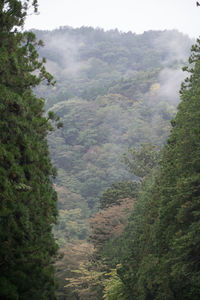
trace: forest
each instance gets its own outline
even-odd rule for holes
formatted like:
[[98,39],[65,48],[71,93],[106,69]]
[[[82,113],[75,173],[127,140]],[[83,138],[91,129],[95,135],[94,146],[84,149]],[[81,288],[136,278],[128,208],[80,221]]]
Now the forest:
[[[195,41],[176,30],[147,31],[142,34],[88,27],[74,28],[67,26],[51,31],[46,30],[20,31],[28,12],[29,1],[1,1],[0,8],[0,75],[0,196],[0,299],[17,300],[41,299],[78,300],[198,300],[200,296],[200,223],[200,105],[199,101],[200,85],[200,40]],[[33,1],[33,10],[37,13],[37,1]]]

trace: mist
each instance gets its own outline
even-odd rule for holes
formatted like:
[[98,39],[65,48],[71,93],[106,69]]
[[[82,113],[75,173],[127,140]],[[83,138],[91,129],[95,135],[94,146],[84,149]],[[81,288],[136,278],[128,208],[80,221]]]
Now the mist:
[[174,69],[165,68],[160,72],[159,76],[160,88],[158,92],[158,97],[164,101],[175,106],[179,103],[180,99],[180,93],[179,95],[180,88],[182,83],[186,77],[186,73],[181,70],[183,69],[172,70]]
[[160,33],[163,33],[153,41],[153,43],[154,47],[159,48],[163,51],[164,55],[163,56],[163,60],[162,62],[164,66],[174,63],[182,63],[186,60],[187,60],[190,50],[191,46],[195,43],[195,39],[191,39],[186,35],[176,30],[166,31],[168,30],[166,30]]
[[134,180],[134,175],[129,173],[122,161],[123,154],[127,152],[129,148],[138,147],[143,143],[151,143],[160,147],[165,143],[171,127],[170,120],[174,115],[178,104],[180,100],[179,91],[181,83],[186,77],[182,69],[188,58],[192,40],[177,31],[153,31],[140,35],[110,31],[96,30],[92,28],[83,28],[77,29],[64,28],[50,32],[41,32],[39,37],[45,41],[45,48],[41,50],[41,56],[47,56],[47,69],[54,75],[57,82],[55,87],[49,94],[46,88],[42,90],[47,100],[48,109],[55,111],[61,119],[64,125],[62,130],[52,133],[49,139],[53,162],[59,169],[58,183],[71,191],[81,195],[82,199],[91,207],[97,205],[100,194],[113,183],[126,180]]

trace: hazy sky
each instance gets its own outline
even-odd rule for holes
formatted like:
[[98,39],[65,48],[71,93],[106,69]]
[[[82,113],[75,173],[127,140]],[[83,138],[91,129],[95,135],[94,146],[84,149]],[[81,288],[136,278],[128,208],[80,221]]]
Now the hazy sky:
[[58,28],[61,26],[70,26],[75,27],[88,26],[104,28],[105,30],[118,28],[121,31],[130,31],[138,33],[143,33],[144,31],[151,30],[177,29],[182,32],[196,38],[200,35],[200,6],[196,7],[196,0],[38,0],[40,14],[35,16],[31,15],[27,18],[25,29],[37,28],[38,29],[53,29]]

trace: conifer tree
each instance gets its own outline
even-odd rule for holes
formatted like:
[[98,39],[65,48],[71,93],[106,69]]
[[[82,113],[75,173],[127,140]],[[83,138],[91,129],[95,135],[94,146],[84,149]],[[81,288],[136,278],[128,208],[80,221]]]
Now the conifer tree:
[[152,182],[149,187],[148,183],[149,179],[144,182],[138,199],[135,204],[134,210],[124,235],[124,255],[121,268],[118,272],[126,288],[127,299],[144,299],[195,300],[200,299],[200,183],[200,40],[198,39],[196,45],[193,45],[188,67],[183,68],[190,73],[190,77],[186,78],[181,87],[180,95],[182,100],[178,107],[176,118],[172,122],[172,130],[163,151],[160,168],[152,178]]
[[52,224],[56,222],[57,211],[56,206],[57,197],[52,187],[51,177],[56,175],[50,161],[48,147],[46,138],[48,131],[52,129],[49,119],[55,119],[54,115],[50,113],[48,117],[44,117],[44,100],[36,97],[31,90],[43,80],[47,80],[48,85],[52,82],[52,76],[46,72],[43,62],[39,60],[36,47],[43,45],[41,41],[37,42],[34,34],[30,32],[23,33],[21,30],[30,7],[37,11],[37,1],[0,0],[0,246],[0,299],[55,299],[55,282],[53,269],[51,263],[57,249],[51,230]]
[[[181,100],[176,118],[172,122],[173,128],[164,152],[162,163],[160,186],[160,203],[159,216],[155,228],[156,235],[158,243],[158,253],[160,261],[161,270],[164,270],[163,275],[168,269],[167,277],[174,299],[199,299],[200,295],[200,254],[200,188],[200,40],[198,39],[196,45],[193,46],[191,55],[189,59],[189,66],[184,68],[190,75],[181,86]],[[162,284],[161,292],[164,293]]]

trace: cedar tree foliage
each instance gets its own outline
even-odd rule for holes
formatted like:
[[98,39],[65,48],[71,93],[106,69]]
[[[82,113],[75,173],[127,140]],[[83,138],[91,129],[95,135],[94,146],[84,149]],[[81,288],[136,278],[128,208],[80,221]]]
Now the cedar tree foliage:
[[46,80],[48,84],[52,84],[52,76],[46,72],[44,65],[44,59],[40,61],[36,49],[43,44],[37,41],[33,33],[22,31],[25,19],[30,9],[37,11],[37,1],[0,0],[0,246],[0,299],[55,299],[54,292],[55,286],[54,273],[51,264],[52,256],[56,254],[57,247],[51,231],[52,224],[56,222],[57,211],[56,206],[57,196],[52,187],[51,177],[55,175],[55,171],[50,162],[48,147],[46,139],[48,131],[54,129],[49,120],[57,121],[56,117],[50,113],[47,118],[43,116],[44,108],[44,100],[36,97],[31,90],[42,81]]
[[172,129],[163,151],[158,172],[144,183],[128,225],[125,230],[124,239],[125,250],[121,268],[118,272],[126,287],[127,299],[151,299],[158,300],[163,299],[168,300],[179,299],[183,300],[200,299],[200,38],[192,48],[188,66],[183,69],[191,74],[182,84],[180,92],[181,100],[176,117],[172,122]]

